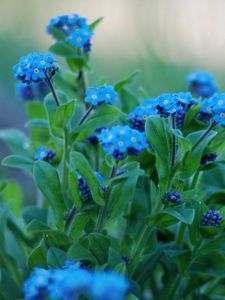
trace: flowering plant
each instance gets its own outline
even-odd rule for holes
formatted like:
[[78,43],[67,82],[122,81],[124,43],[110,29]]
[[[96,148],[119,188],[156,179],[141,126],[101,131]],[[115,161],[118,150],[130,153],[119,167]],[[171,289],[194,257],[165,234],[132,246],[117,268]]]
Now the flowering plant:
[[[212,75],[204,72],[195,72],[188,76],[189,92],[165,93],[154,98],[131,94],[129,85],[134,81],[135,73],[112,85],[102,81],[89,86],[87,80],[91,47],[95,29],[102,19],[89,24],[86,18],[74,14],[52,18],[46,30],[57,41],[49,49],[52,54],[33,53],[21,58],[13,69],[17,82],[17,95],[26,101],[29,119],[25,126],[29,129],[29,136],[15,129],[0,129],[0,137],[9,147],[13,153],[3,159],[2,164],[6,167],[18,168],[28,173],[33,179],[36,189],[36,197],[29,206],[21,204],[18,187],[9,182],[0,181],[0,230],[1,234],[0,253],[0,299],[7,300],[23,299],[30,300],[70,300],[79,299],[116,300],[159,299],[163,300],[194,299],[224,299],[225,258],[224,251],[225,209],[223,205],[225,186],[224,176],[225,94],[219,92]],[[63,69],[56,55],[65,60],[69,68]]]

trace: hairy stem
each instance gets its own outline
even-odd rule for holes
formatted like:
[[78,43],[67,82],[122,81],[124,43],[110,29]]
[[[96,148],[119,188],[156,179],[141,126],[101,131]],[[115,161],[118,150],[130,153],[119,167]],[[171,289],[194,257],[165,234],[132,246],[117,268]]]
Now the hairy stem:
[[210,126],[208,128],[203,134],[194,144],[192,148],[192,151],[202,142],[209,133],[217,124],[216,122],[212,122]]
[[95,107],[91,106],[90,106],[79,122],[78,124],[79,126],[83,124],[93,109]]
[[50,78],[46,75],[46,82],[53,96],[57,106],[59,107],[60,105],[59,101],[54,88]]
[[68,171],[69,155],[69,141],[68,130],[66,127],[64,130],[64,148],[63,165],[63,189],[64,195],[65,197],[67,192],[68,186],[68,175],[69,169]]
[[[175,134],[172,134],[172,154],[171,163],[171,167],[173,167],[175,163],[176,157],[176,138]],[[172,116],[172,128],[175,129],[176,129],[176,118],[174,113]]]
[[[105,194],[105,204],[104,206],[100,208],[96,224],[96,229],[95,227],[96,232],[101,232],[103,227],[107,211],[108,207],[109,197],[111,189],[111,186],[109,186]],[[117,170],[116,166],[114,166],[111,171],[110,178],[113,178],[116,174],[116,170]]]

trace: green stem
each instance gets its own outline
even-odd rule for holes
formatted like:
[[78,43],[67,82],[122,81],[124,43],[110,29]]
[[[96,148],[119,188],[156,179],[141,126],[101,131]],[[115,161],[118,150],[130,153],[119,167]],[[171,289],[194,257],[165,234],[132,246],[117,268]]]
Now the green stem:
[[169,288],[168,292],[166,292],[162,299],[163,300],[171,300],[171,299],[175,300],[177,298],[175,297],[177,290],[178,290],[181,283],[183,277],[178,273],[175,278],[172,285],[169,286]]
[[[105,204],[104,206],[100,208],[97,220],[96,225],[95,231],[97,232],[101,232],[104,225],[104,223],[108,207],[109,198],[111,189],[111,186],[109,186],[105,194]],[[117,167],[115,166],[114,166],[111,171],[110,178],[113,178],[116,174]]]
[[132,258],[131,263],[129,267],[129,272],[131,277],[132,277],[134,269],[140,257],[141,253],[143,250],[152,232],[150,227],[146,225],[145,226],[140,236],[135,245],[135,247],[132,252]]
[[73,206],[69,213],[66,221],[65,228],[67,229],[72,221],[75,215],[77,210],[74,204]]
[[[172,154],[171,163],[171,167],[173,167],[175,163],[176,157],[176,138],[175,134],[172,134]],[[175,129],[176,129],[176,118],[174,113],[172,116],[172,128]]]
[[186,224],[182,223],[181,223],[179,227],[179,228],[176,239],[176,244],[179,246],[181,246],[183,242],[183,239],[186,227]]
[[91,105],[81,119],[78,124],[79,126],[83,124],[93,109],[94,107]]
[[85,97],[88,86],[87,78],[85,72],[82,70],[80,70],[78,74],[78,79],[81,85],[81,96],[83,100]]
[[201,171],[197,170],[193,177],[191,184],[190,189],[192,189],[196,188],[197,183],[199,178],[200,172]]
[[54,88],[50,78],[46,75],[46,82],[53,96],[57,106],[59,107],[60,105],[59,101]]
[[64,130],[64,148],[63,165],[63,191],[65,196],[66,196],[68,187],[68,175],[69,169],[68,171],[69,155],[69,139],[68,130],[66,127]]
[[203,134],[194,144],[192,148],[192,151],[200,144],[209,133],[217,124],[216,122],[212,122],[210,126],[208,128]]

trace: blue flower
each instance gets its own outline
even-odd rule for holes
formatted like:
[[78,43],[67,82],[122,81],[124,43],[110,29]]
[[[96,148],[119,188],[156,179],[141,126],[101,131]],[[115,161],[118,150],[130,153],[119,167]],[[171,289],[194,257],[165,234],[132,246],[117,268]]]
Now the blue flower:
[[77,299],[80,295],[85,293],[86,294],[92,282],[92,274],[88,271],[84,269],[79,268],[75,266],[69,266],[71,267],[61,270],[56,270],[52,272],[52,283],[49,287],[49,291],[50,299],[55,300],[55,299],[70,300]]
[[128,126],[115,126],[110,129],[104,129],[98,136],[99,140],[103,147],[104,151],[108,154],[113,156],[117,160],[123,159],[125,154],[138,155],[148,146],[145,135],[137,130],[133,129]]
[[113,272],[99,272],[101,271],[94,273],[92,283],[89,288],[90,294],[95,300],[123,300],[125,297],[129,289],[129,284],[128,282],[123,276]]
[[50,22],[47,27],[47,32],[55,37],[57,36],[55,36],[54,27],[64,35],[67,36],[71,35],[74,31],[81,28],[86,29],[90,28],[87,22],[87,19],[79,16],[78,14],[72,14],[70,15],[62,15],[51,19]]
[[49,91],[47,84],[43,81],[39,81],[38,83],[33,84],[29,84],[21,82],[17,82],[16,87],[16,96],[17,98],[22,100],[27,101],[37,100],[42,101]]
[[215,107],[213,110],[214,116],[214,118],[213,116],[215,122],[223,126],[225,126],[225,107]]
[[182,203],[182,199],[180,193],[176,192],[166,192],[166,193],[163,198],[164,198],[165,203],[166,202],[169,202],[173,204],[180,204]]
[[[80,198],[84,201],[92,200],[92,197],[90,188],[88,184],[84,178],[78,173],[78,184],[80,196]],[[95,171],[95,174],[100,184],[103,185],[105,180],[104,178],[99,172]]]
[[91,43],[90,41],[93,35],[93,31],[90,30],[89,25],[86,18],[81,17],[77,14],[72,14],[70,15],[64,15],[56,17],[50,20],[50,22],[48,26],[47,27],[47,32],[57,39],[57,31],[59,31],[64,37],[65,41],[68,41],[71,45],[79,48],[83,48],[84,52],[89,52],[91,49]]
[[91,30],[87,29],[80,28],[73,32],[67,39],[68,42],[73,46],[75,46],[79,48],[83,48],[86,45],[93,35],[93,32]]
[[213,211],[209,209],[203,216],[201,220],[201,224],[206,226],[206,225],[215,227],[219,225],[220,224],[222,220],[222,216],[221,216],[219,211],[217,210]]
[[206,153],[202,155],[201,160],[201,164],[204,165],[210,162],[216,161],[215,160],[217,156],[218,155],[214,152],[211,153]]
[[21,80],[21,81],[29,84],[33,82],[37,83],[38,82],[47,78],[51,78],[56,72],[58,69],[54,64],[56,61],[51,54],[40,54],[34,53],[21,58],[18,64],[13,67],[15,78]]
[[47,159],[46,160],[50,161],[55,157],[56,153],[51,150],[47,150],[45,147],[41,147],[36,149],[35,159],[39,160],[43,160]]
[[104,85],[100,86],[95,85],[90,87],[89,87],[86,93],[85,101],[86,103],[90,103],[91,105],[95,106],[99,105],[103,103],[112,104],[112,105],[117,101],[118,97],[117,93],[115,91],[113,86],[108,85]]
[[192,73],[187,76],[187,81],[189,84],[189,90],[194,94],[199,97],[207,98],[212,96],[217,90],[217,87],[215,83],[214,82],[214,77],[210,74],[206,72],[198,71]]
[[142,105],[142,106],[135,107],[128,116],[127,118],[130,122],[131,120],[131,127],[142,132],[145,130],[145,123],[148,117],[149,118],[151,116],[159,116],[157,113],[156,108],[154,107],[150,107]]
[[33,92],[32,86],[22,82],[17,82],[16,87],[16,97],[19,99],[26,101],[31,101],[35,99],[35,96]]
[[47,158],[48,154],[48,152],[46,148],[42,147],[41,148],[37,148],[36,150],[35,159],[40,160],[45,160],[43,159]]
[[24,293],[27,300],[45,299],[45,296],[47,292],[47,288],[49,284],[50,278],[50,272],[47,270],[40,268],[36,268],[29,279],[25,281],[24,286]]

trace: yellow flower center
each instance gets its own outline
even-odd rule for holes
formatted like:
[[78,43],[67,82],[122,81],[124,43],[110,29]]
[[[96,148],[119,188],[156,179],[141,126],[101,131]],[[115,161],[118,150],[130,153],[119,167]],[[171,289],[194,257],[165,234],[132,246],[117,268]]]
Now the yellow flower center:
[[119,141],[118,144],[119,147],[121,147],[125,144],[124,143],[123,141]]
[[147,115],[143,115],[143,119],[145,120],[149,117]]
[[225,113],[223,112],[221,112],[220,115],[221,118],[225,118]]
[[82,38],[81,37],[77,37],[76,40],[77,42],[81,42],[82,40]]
[[34,73],[37,74],[39,73],[39,69],[35,68],[37,69],[34,69]]
[[134,142],[138,141],[137,140],[136,137],[131,137],[131,141]]

